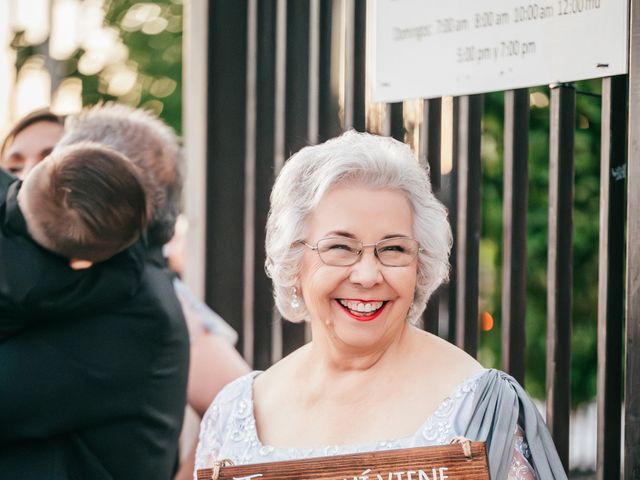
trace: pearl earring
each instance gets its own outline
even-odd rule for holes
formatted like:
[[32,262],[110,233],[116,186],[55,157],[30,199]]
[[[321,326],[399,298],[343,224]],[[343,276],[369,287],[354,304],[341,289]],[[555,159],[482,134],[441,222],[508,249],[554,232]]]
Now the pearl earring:
[[291,305],[292,309],[296,310],[300,308],[301,305],[300,300],[297,294],[297,289],[296,287],[292,287],[292,294]]

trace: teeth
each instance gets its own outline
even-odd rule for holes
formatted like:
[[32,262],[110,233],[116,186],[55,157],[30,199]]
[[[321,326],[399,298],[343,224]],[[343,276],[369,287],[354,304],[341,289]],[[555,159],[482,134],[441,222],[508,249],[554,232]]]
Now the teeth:
[[370,313],[376,311],[381,308],[384,302],[380,301],[368,302],[362,302],[352,301],[340,299],[339,302],[345,307],[351,311],[355,313]]

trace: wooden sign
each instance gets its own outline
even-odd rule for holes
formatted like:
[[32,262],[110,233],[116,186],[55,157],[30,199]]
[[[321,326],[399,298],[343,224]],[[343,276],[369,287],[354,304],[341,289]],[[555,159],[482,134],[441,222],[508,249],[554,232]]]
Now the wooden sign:
[[466,442],[466,444],[411,448],[324,457],[236,466],[231,465],[225,461],[216,463],[214,468],[197,470],[197,480],[303,480],[454,480],[458,479],[479,480],[490,480],[485,447],[484,442]]

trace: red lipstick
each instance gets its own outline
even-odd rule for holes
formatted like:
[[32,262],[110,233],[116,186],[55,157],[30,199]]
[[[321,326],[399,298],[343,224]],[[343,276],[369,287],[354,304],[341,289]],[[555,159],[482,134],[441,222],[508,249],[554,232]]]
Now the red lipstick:
[[370,315],[363,316],[354,314],[337,300],[336,301],[338,304],[348,316],[357,321],[362,322],[368,322],[373,320],[378,317],[385,308],[388,302],[384,302],[382,306],[378,310],[374,312]]

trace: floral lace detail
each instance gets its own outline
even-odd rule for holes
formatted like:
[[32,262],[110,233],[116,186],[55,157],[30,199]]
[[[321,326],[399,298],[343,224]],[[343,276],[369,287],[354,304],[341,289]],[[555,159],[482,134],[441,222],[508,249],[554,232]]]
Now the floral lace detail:
[[201,423],[199,434],[199,438],[196,453],[196,460],[194,472],[194,479],[196,474],[195,470],[208,467],[216,454],[220,449],[221,445],[219,436],[216,429],[220,415],[219,410],[219,406],[214,404],[207,410],[206,414]]
[[534,480],[538,478],[531,464],[531,455],[525,435],[520,425],[516,425],[516,429],[514,433],[514,448],[512,460],[507,480]]
[[453,423],[454,413],[458,410],[461,400],[473,394],[475,391],[478,381],[478,376],[472,376],[460,385],[458,387],[453,394],[445,398],[432,415],[428,418],[423,427],[421,433],[422,437],[427,441],[429,445],[448,443],[451,438],[461,433],[455,431]]
[[470,412],[469,408],[479,379],[484,370],[466,379],[447,397],[441,403],[435,411],[412,436],[394,440],[374,442],[360,445],[333,445],[317,448],[283,448],[264,445],[260,442],[253,413],[252,388],[254,378],[261,372],[253,372],[232,382],[221,391],[203,418],[196,456],[196,469],[211,467],[213,462],[218,459],[229,459],[236,464],[243,464],[304,458],[432,445],[447,443],[454,436],[462,434],[456,426],[466,424]]

